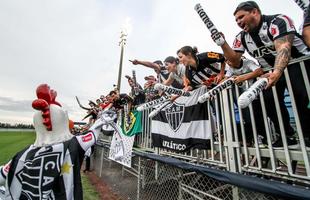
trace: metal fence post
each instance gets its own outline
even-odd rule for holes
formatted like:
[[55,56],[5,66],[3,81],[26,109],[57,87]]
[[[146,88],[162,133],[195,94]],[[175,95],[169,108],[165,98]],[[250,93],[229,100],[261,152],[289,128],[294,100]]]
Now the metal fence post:
[[100,168],[99,177],[102,177],[102,173],[103,161],[104,153],[104,149],[105,148],[101,147],[102,151],[101,152],[101,157],[100,161],[101,159]]
[[[223,110],[225,120],[223,124],[223,126],[225,126],[227,141],[226,140],[226,145],[228,152],[228,157],[229,157],[228,161],[229,171],[233,172],[237,172],[237,162],[235,153],[234,148],[236,144],[235,143],[233,140],[232,124],[231,119],[231,114],[230,110],[229,105],[228,103],[224,103],[222,108]],[[222,92],[223,96],[223,102],[229,102],[229,98],[228,95],[227,90],[225,90]]]
[[[225,119],[223,126],[225,126],[226,134],[226,145],[229,159],[228,160],[229,171],[237,173],[236,172],[238,171],[237,166],[237,159],[235,151],[235,147],[238,147],[238,141],[233,141],[233,129],[232,118],[231,116],[235,113],[231,113],[230,104],[229,105],[230,100],[229,95],[227,90],[222,91],[223,102],[228,102],[226,103],[223,103],[223,107],[222,107]],[[233,200],[238,200],[239,198],[239,191],[238,187],[233,187],[232,190],[233,196]]]
[[139,155],[138,160],[138,175],[137,190],[137,200],[141,199],[140,198],[140,185],[141,171],[141,158]]

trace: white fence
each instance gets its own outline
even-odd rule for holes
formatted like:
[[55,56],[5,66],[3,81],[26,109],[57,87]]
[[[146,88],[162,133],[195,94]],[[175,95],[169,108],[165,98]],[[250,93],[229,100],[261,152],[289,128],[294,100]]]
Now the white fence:
[[[246,109],[242,110],[236,106],[236,99],[240,94],[238,86],[233,86],[223,91],[213,100],[209,102],[209,111],[213,110],[216,120],[216,132],[210,140],[210,148],[207,150],[201,150],[193,149],[186,153],[177,153],[164,149],[152,148],[151,125],[151,121],[148,117],[149,111],[145,111],[143,117],[143,133],[136,137],[136,144],[140,149],[138,150],[146,152],[150,151],[160,155],[172,157],[194,164],[213,166],[219,169],[239,174],[263,177],[273,180],[279,180],[284,181],[292,185],[298,185],[303,187],[308,191],[310,184],[310,166],[309,162],[310,152],[310,137],[309,129],[306,129],[305,119],[309,117],[304,115],[310,111],[306,104],[310,104],[309,61],[309,57],[303,57],[302,59],[290,61],[290,64],[295,64],[284,71],[285,78],[269,91],[269,95],[263,94]],[[296,91],[294,85],[297,79],[303,83],[301,87],[307,101],[305,105],[300,105],[300,96],[296,95]],[[298,68],[300,76],[296,77],[296,73],[289,79],[292,67]],[[191,199],[203,199],[192,194]],[[203,189],[198,189],[194,192],[204,193]],[[280,139],[283,145],[276,144]],[[294,141],[291,137],[295,138],[297,142],[292,145]],[[232,195],[234,200],[240,198]],[[226,199],[216,197],[210,199]],[[234,193],[234,189],[228,190]],[[142,165],[137,165],[138,169]],[[139,185],[141,180],[138,179]]]
[[[151,150],[163,155],[167,155],[199,163],[203,162],[213,165],[220,166],[232,172],[244,173],[248,172],[267,175],[304,183],[310,184],[310,166],[309,164],[310,146],[306,147],[305,143],[304,134],[301,127],[300,118],[305,117],[298,115],[296,103],[291,85],[291,81],[287,80],[289,76],[287,68],[284,73],[286,78],[287,88],[285,92],[285,104],[288,110],[291,125],[295,130],[294,136],[297,140],[297,144],[293,150],[286,140],[286,136],[277,96],[276,87],[271,88],[275,102],[266,102],[261,94],[255,109],[250,104],[247,115],[249,119],[245,120],[243,115],[244,111],[237,107],[234,100],[234,96],[239,97],[238,85],[223,91],[213,102],[217,124],[217,131],[211,140],[210,150],[191,150],[189,153],[179,154],[162,149],[153,149],[152,144],[150,126],[150,121],[147,117],[149,111],[146,111],[143,118],[144,130],[142,134],[137,138],[137,142],[140,147]],[[298,77],[305,80],[304,81],[309,103],[310,95],[309,78],[303,61],[310,58],[305,56],[303,59],[295,60],[290,63],[299,63],[302,73],[302,77]],[[266,108],[266,104],[274,104],[277,116],[280,122],[279,127],[280,133],[276,133],[274,122],[271,121],[267,114]],[[263,119],[263,127],[257,127],[256,120],[257,105],[261,107]],[[283,148],[279,148],[273,147],[272,143],[281,137],[283,141]],[[263,140],[265,144],[261,144],[261,133],[257,131],[265,129],[265,135]],[[246,130],[251,130],[252,145],[248,139]],[[245,127],[245,121],[251,122],[251,127]],[[308,68],[308,75],[310,70]]]

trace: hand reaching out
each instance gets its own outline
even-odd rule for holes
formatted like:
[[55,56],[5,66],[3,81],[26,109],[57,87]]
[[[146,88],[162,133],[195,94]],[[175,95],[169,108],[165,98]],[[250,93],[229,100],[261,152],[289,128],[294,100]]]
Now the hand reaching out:
[[137,65],[139,64],[139,61],[136,59],[132,60],[129,60],[132,64]]

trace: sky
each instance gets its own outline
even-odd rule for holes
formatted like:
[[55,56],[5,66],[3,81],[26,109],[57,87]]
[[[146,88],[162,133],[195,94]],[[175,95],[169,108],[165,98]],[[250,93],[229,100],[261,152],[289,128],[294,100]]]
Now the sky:
[[[136,70],[137,80],[142,86],[145,82],[143,78],[147,75],[155,75],[154,70],[141,66],[134,66],[127,60],[134,59],[151,61],[163,60],[168,56],[176,56],[176,51],[184,45],[197,46],[200,52],[207,51],[221,52],[220,48],[214,44],[207,29],[194,9],[195,4],[200,3],[218,29],[224,33],[228,43],[232,44],[234,37],[240,30],[234,20],[232,13],[241,0],[213,0],[207,1],[187,0],[53,0],[1,0],[0,6],[0,122],[11,123],[32,123],[32,118],[34,111],[30,104],[36,97],[35,91],[38,84],[47,83],[58,93],[57,99],[69,113],[69,118],[75,121],[80,121],[85,115],[85,111],[79,108],[74,96],[78,96],[83,105],[87,105],[88,100],[95,100],[102,94],[107,94],[117,82],[120,58],[120,48],[119,44],[121,31],[126,28],[128,34],[124,52],[121,89],[121,93],[130,91],[129,87],[124,76],[132,74],[132,70]],[[291,17],[298,28],[302,22],[302,11],[293,0],[256,0],[264,14],[275,14],[282,13]]]

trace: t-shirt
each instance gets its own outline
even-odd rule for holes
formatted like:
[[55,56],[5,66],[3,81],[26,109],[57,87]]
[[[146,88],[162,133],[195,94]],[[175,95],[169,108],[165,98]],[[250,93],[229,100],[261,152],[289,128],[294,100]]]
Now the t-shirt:
[[169,78],[170,78],[183,85],[183,77],[185,76],[186,68],[183,64],[178,64],[176,67],[176,72],[171,72],[169,76]]
[[[241,62],[243,63],[239,64],[242,66],[239,68],[235,68],[229,67],[226,72],[225,76],[230,77],[234,75],[236,75],[236,76],[251,72],[252,72],[260,68],[261,67],[254,62],[254,61],[247,59],[242,59]],[[249,86],[253,84],[254,80],[252,79],[250,80],[248,80]],[[243,89],[246,89],[244,84],[242,85]]]
[[13,157],[7,177],[7,182],[8,188],[6,192],[6,199],[47,199],[56,200],[60,199],[69,200],[83,199],[83,194],[81,182],[80,170],[84,156],[86,150],[90,148],[96,141],[95,135],[91,132],[87,132],[86,134],[73,137],[73,138],[67,141],[43,147],[36,147],[32,145],[19,152]]
[[286,35],[291,34],[295,35],[292,46],[291,53],[291,58],[297,58],[309,54],[307,47],[304,43],[300,36],[296,31],[293,23],[291,19],[285,15],[279,15],[262,15],[262,20],[258,29],[254,32],[249,33],[242,31],[237,35],[233,44],[233,49],[238,52],[245,52],[245,49],[252,57],[256,58],[260,65],[265,68],[273,68],[275,61],[275,57],[277,53],[274,45],[274,41],[279,38]]
[[197,68],[191,67],[193,66],[188,66],[186,70],[186,76],[190,82],[190,86],[194,88],[195,89],[199,87],[206,81],[211,77],[213,77],[218,74],[221,71],[212,65],[213,64],[218,62],[222,63],[226,60],[225,59],[223,55],[218,53],[212,52],[207,52],[199,54],[196,57]]
[[[168,78],[170,74],[166,68],[165,66],[160,66],[160,74],[159,72],[158,77],[159,83],[161,83],[165,82]],[[183,88],[183,85],[178,82],[176,81],[177,80],[173,81],[171,85],[176,88],[181,89]]]
[[136,106],[141,104],[145,102],[145,94],[141,86],[142,85],[137,84],[138,86],[138,87],[137,91],[132,90],[131,94],[132,92],[133,93],[137,92],[137,94],[132,94],[131,95],[133,99],[133,106]]

